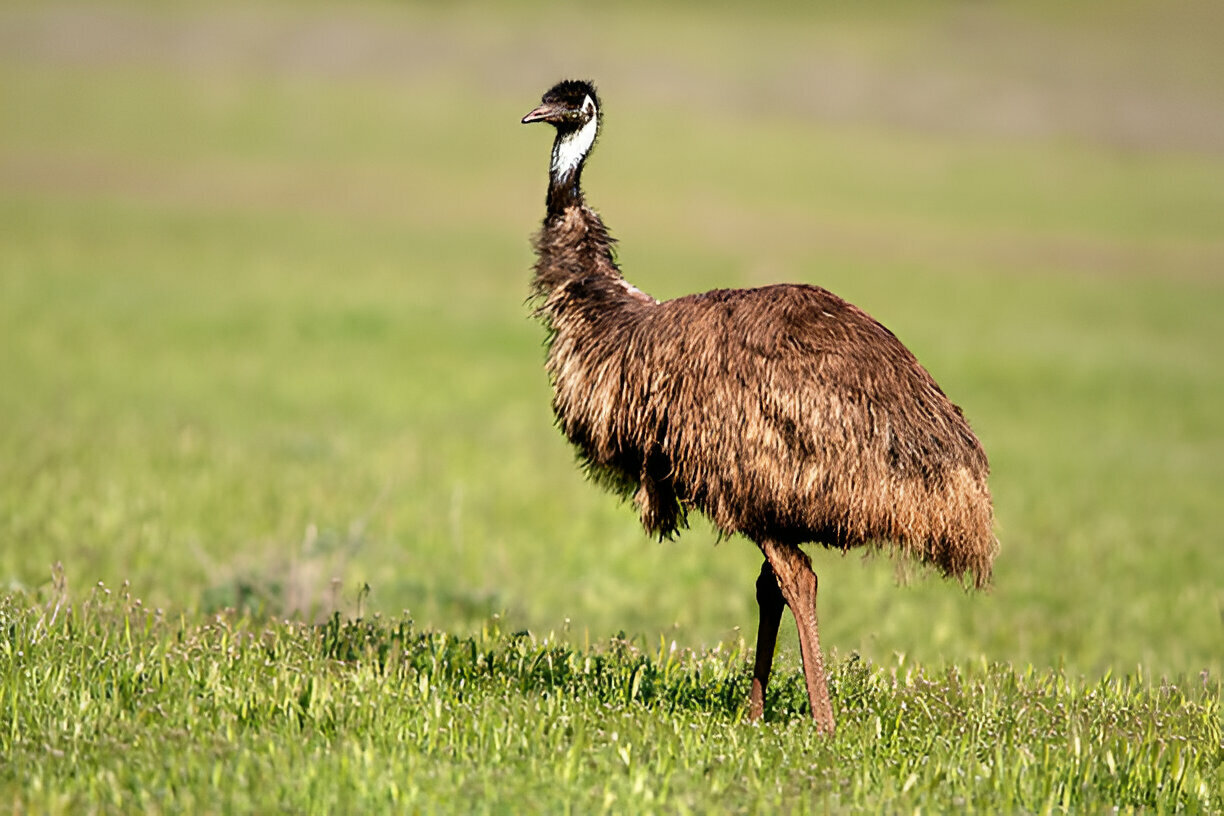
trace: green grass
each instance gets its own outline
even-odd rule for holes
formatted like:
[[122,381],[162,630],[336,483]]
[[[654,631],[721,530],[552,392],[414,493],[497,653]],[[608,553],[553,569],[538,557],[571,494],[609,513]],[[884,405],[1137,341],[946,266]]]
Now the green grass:
[[[896,5],[889,14],[790,9],[657,12],[615,3],[589,14],[532,3],[520,9],[100,4],[0,8],[0,576],[3,609],[0,803],[22,810],[457,810],[474,800],[503,812],[526,800],[551,810],[995,809],[1221,809],[1219,684],[1224,672],[1224,560],[1218,556],[1224,482],[1224,116],[1214,10],[1192,4],[1137,5],[1108,16],[1051,6]],[[629,509],[585,482],[550,416],[539,327],[527,318],[528,239],[541,217],[549,134],[516,123],[551,80],[573,72],[599,79],[609,119],[585,183],[617,237],[628,277],[655,296],[789,279],[822,284],[866,308],[906,341],[968,415],[990,455],[1001,547],[993,590],[976,596],[920,575],[900,584],[890,562],[814,551],[840,731],[826,744],[806,731],[794,633],[787,625],[768,725],[741,723],[759,554],[744,540],[719,542],[704,522],[668,544],[647,540]],[[90,590],[100,581],[141,598],[152,616]],[[312,629],[337,611],[366,623]],[[537,658],[565,668],[541,681]]]
[[743,707],[750,680],[742,646],[697,654],[616,639],[597,648],[576,648],[554,639],[501,632],[494,620],[472,637],[420,631],[408,619],[341,622],[339,614],[322,627],[221,614],[198,622],[152,613],[128,595],[100,588],[74,606],[58,596],[39,608],[12,596],[0,605],[0,622],[8,632],[0,681],[5,762],[0,781],[17,810],[68,813],[91,807],[118,811],[294,811],[622,812],[643,810],[753,812],[864,811],[963,808],[991,811],[1101,810],[1212,811],[1222,806],[1218,767],[1223,763],[1218,684],[1160,685],[1133,675],[1083,683],[1056,671],[982,662],[934,673],[901,663],[873,668],[857,660],[840,661],[830,675],[831,693],[843,722],[834,738],[813,738],[801,678],[792,672],[771,688],[765,725],[746,726]]

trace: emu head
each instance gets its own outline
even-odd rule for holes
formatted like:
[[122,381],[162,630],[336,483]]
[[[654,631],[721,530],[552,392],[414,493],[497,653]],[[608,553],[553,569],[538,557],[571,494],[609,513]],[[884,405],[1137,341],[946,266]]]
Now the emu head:
[[572,175],[582,164],[594,145],[600,124],[600,110],[598,96],[593,83],[587,81],[567,80],[559,83],[545,93],[539,105],[522,118],[522,123],[546,122],[553,125],[557,132],[553,148],[551,172],[555,179]]

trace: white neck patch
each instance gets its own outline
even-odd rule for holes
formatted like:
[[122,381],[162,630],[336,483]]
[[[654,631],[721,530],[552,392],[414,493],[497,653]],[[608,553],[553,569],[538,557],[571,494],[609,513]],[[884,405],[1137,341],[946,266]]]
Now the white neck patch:
[[583,112],[590,117],[586,124],[579,129],[568,134],[556,142],[553,153],[551,170],[554,175],[562,176],[572,174],[577,168],[590,150],[594,142],[598,128],[598,113],[593,99],[589,95],[584,99]]

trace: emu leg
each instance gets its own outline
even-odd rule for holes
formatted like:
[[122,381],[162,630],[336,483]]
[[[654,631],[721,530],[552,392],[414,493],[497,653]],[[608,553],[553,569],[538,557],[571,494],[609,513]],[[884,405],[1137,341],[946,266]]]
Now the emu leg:
[[776,639],[785,602],[768,559],[763,564],[756,585],[756,596],[759,607],[759,622],[753,679],[750,697],[749,717],[752,722],[758,720],[763,716],[765,695],[772,666]]
[[764,541],[759,544],[777,580],[777,584],[786,603],[790,608],[797,624],[802,660],[812,716],[818,728],[823,732],[832,733],[835,725],[818,637],[816,607],[817,579],[807,555],[796,546]]

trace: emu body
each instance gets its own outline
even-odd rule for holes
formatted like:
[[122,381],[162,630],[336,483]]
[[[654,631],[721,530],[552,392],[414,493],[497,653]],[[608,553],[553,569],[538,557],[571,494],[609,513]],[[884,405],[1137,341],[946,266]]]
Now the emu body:
[[658,302],[626,282],[615,263],[611,239],[598,214],[586,206],[579,179],[599,126],[599,99],[590,83],[570,81],[554,86],[523,122],[546,121],[557,127],[544,225],[534,241],[537,258],[533,288],[537,313],[549,330],[548,367],[559,425],[598,482],[633,498],[645,530],[661,537],[676,534],[693,508],[705,513],[725,535],[744,534],[766,555],[757,586],[760,619],[750,717],[761,717],[782,606],[789,606],[797,622],[812,715],[823,731],[835,727],[817,634],[815,573],[799,544],[811,542],[830,547],[888,546],[957,578],[970,574],[979,587],[987,582],[996,549],[986,455],[963,416],[903,343],[865,312],[818,286],[790,285],[715,291]]

